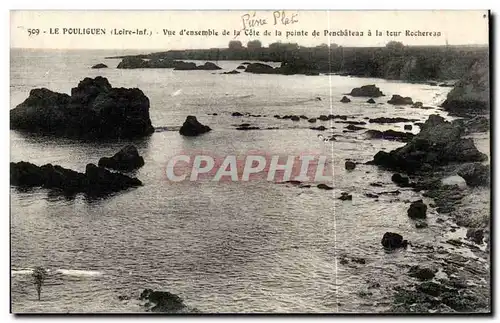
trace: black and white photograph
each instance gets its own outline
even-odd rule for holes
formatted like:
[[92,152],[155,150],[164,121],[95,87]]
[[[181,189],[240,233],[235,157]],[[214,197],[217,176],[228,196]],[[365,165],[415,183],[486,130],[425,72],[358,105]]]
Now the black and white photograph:
[[491,13],[487,10],[275,10],[174,10],[124,11],[10,10],[10,153],[10,313],[15,314],[169,314],[202,316],[208,314],[425,314],[492,314],[491,142],[490,57]]

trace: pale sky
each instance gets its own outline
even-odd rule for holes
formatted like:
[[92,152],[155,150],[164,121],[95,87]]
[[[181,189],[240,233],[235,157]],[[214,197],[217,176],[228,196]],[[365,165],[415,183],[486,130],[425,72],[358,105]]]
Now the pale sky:
[[[11,11],[11,48],[95,49],[156,49],[225,48],[230,40],[236,39],[245,43],[250,40],[259,39],[265,46],[276,41],[297,43],[302,46],[314,46],[323,43],[336,43],[342,46],[383,46],[391,40],[401,41],[406,45],[439,45],[488,44],[488,24],[487,11],[305,11],[285,10],[285,18],[295,22],[283,25],[282,14],[271,11],[90,11]],[[247,18],[246,22],[247,28],[261,34],[249,36],[241,35],[235,38],[233,31],[243,29],[243,18],[245,14],[260,22],[260,26],[250,27]],[[67,32],[74,28],[100,28],[105,30],[106,35],[72,35]],[[188,36],[179,34],[182,29],[192,31],[212,29],[219,32],[219,36]],[[114,29],[145,30],[152,35],[112,35]],[[355,32],[363,32],[363,36],[325,36],[325,30],[336,32],[346,29]],[[407,30],[411,32],[419,31],[440,33],[440,36],[413,36],[405,34]],[[285,36],[287,32],[308,32],[307,36]],[[176,36],[164,36],[163,28],[176,32]],[[400,35],[388,35],[387,31],[400,32]],[[225,28],[231,35],[221,35]],[[59,34],[51,34],[56,28],[59,28]],[[275,36],[276,30],[281,31],[281,36]],[[319,32],[318,36],[311,35],[314,30]],[[263,36],[265,31],[270,31],[270,36]],[[33,35],[29,36],[29,29],[33,29]],[[368,29],[373,33],[368,36]],[[382,32],[378,36],[376,30]]]

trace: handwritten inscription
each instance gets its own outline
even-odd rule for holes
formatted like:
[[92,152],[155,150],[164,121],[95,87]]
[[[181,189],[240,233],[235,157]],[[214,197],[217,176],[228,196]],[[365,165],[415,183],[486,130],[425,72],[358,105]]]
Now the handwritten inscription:
[[[258,16],[256,12],[251,13],[253,14],[248,13],[241,16],[242,26],[242,30],[246,31],[251,28],[261,27],[269,24],[268,17],[262,16]],[[272,14],[272,19],[270,20],[274,26],[281,25],[286,26],[292,24],[299,23],[298,17],[298,13],[287,13],[283,10],[281,11],[274,11]]]

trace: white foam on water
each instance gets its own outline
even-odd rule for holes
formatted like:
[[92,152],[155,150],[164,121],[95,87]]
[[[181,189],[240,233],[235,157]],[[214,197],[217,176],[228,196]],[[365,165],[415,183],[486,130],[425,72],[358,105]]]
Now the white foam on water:
[[182,89],[180,89],[176,91],[171,94],[172,98],[173,97],[180,95],[182,93]]
[[18,270],[11,270],[11,274],[12,276],[17,275],[29,275],[33,273],[33,270],[31,269],[20,269]]
[[[102,276],[103,274],[102,272],[96,271],[85,270],[67,269],[58,269],[52,270],[48,269],[47,271],[49,274],[54,272],[57,273],[68,276],[80,276],[78,277],[87,276]],[[33,273],[33,269],[28,268],[25,268],[21,269],[13,269],[11,270],[11,274],[12,276],[17,275],[30,275]]]
[[63,275],[72,276],[100,276],[104,273],[97,271],[80,270],[70,269],[57,269],[54,271]]

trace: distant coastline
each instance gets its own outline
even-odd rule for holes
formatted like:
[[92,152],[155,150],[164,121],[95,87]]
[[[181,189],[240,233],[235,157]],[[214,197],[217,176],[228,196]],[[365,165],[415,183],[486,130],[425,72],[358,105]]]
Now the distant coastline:
[[195,49],[160,51],[147,54],[111,56],[105,58],[110,59],[122,59],[132,57],[155,61],[180,60],[191,60],[218,61],[222,60],[276,62],[305,66],[312,71],[320,73],[336,73],[344,75],[411,81],[423,81],[434,80],[439,81],[460,79],[473,64],[488,57],[489,47],[485,45],[472,46],[468,45],[432,46],[406,46],[399,42],[390,42],[384,47],[342,47],[335,44],[324,44],[314,47],[303,47],[293,43],[275,43],[263,48],[259,40],[249,41],[246,48],[240,41],[230,41],[228,48]]

